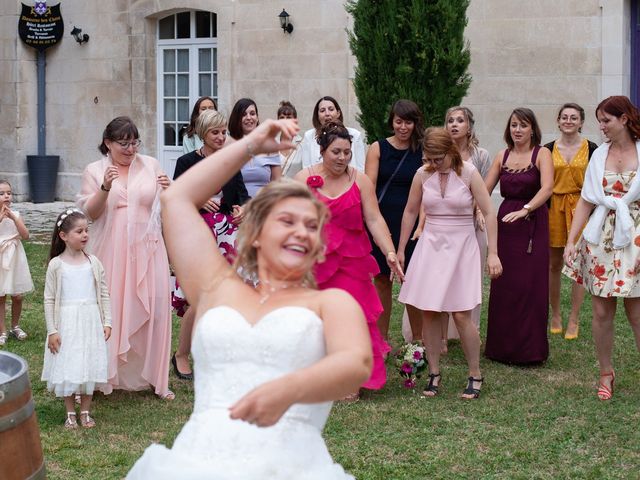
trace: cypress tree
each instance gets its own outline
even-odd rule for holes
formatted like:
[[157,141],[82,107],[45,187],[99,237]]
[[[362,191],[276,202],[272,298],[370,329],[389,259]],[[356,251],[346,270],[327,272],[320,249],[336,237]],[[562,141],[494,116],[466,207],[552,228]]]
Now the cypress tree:
[[469,88],[471,78],[467,71],[470,60],[469,44],[464,40],[464,30],[467,23],[466,12],[470,0],[348,0],[346,8],[353,18],[353,31],[348,32],[351,50],[357,60],[355,72],[354,86],[361,112],[357,119],[366,131],[368,143],[388,135],[389,131],[386,122],[390,108],[396,99],[406,98],[418,103],[425,117],[425,125],[442,125],[446,110],[451,106],[459,104]]

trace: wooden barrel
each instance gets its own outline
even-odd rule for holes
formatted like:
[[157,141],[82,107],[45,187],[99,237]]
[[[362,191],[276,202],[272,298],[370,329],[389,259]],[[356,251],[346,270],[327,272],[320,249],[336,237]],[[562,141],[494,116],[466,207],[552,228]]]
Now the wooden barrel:
[[28,375],[28,367],[26,361],[17,355],[8,352],[0,351],[0,479],[5,480],[46,479],[46,473],[38,428]]

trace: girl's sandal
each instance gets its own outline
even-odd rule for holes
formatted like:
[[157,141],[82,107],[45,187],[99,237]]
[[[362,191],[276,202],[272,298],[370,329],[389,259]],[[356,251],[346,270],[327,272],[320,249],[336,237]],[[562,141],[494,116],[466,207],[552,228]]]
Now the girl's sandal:
[[80,425],[84,428],[92,428],[96,426],[94,419],[90,416],[89,411],[81,411],[80,414]]
[[67,412],[67,419],[65,420],[64,427],[66,429],[77,429],[78,425],[77,421],[76,414],[75,412]]
[[11,328],[10,330],[10,334],[16,338],[17,340],[21,341],[25,340],[28,336],[26,332],[19,326],[18,325],[16,326]]
[[0,346],[4,346],[6,343],[8,339],[8,336],[6,332],[2,332],[4,333],[0,333]]

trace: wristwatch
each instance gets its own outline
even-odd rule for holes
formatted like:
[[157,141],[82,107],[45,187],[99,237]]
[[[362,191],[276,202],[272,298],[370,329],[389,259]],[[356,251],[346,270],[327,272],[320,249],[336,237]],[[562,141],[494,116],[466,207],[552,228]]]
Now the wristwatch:
[[111,190],[106,188],[105,188],[104,184],[103,185],[102,183],[100,187],[102,191],[108,192]]
[[531,208],[530,203],[529,205],[528,203],[523,206],[524,210],[525,208],[529,213],[531,212]]

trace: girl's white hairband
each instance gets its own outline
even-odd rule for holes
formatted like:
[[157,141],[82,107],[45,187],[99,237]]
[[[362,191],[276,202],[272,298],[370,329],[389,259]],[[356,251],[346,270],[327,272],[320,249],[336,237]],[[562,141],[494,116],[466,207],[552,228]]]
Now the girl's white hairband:
[[84,215],[84,213],[80,210],[76,208],[70,208],[65,211],[60,217],[57,223],[57,227],[61,227],[61,226],[64,221],[70,214],[75,213],[79,213]]

